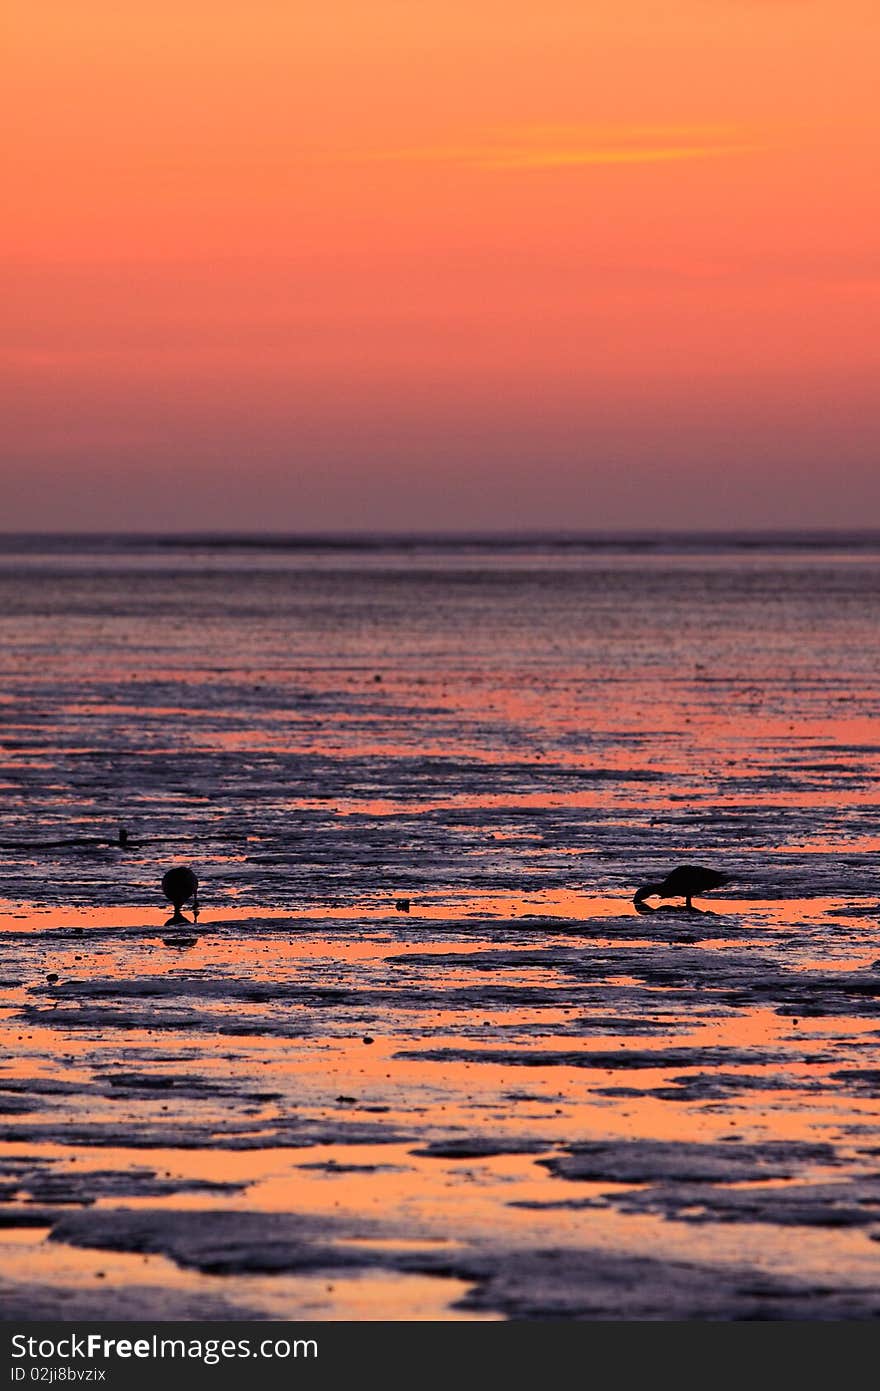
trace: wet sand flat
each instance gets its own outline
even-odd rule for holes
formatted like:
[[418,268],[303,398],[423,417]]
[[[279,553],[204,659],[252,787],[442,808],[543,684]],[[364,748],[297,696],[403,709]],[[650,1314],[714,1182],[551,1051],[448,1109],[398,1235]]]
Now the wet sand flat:
[[[0,783],[0,1312],[4,1317],[870,1319],[880,1314],[880,808],[876,618],[880,587],[878,547],[731,546],[707,541],[701,547],[325,549],[38,543],[0,553]],[[733,881],[688,913],[678,901],[637,913],[632,892],[682,862],[721,867]],[[204,907],[193,930],[169,929],[158,880],[176,862],[198,870]]]

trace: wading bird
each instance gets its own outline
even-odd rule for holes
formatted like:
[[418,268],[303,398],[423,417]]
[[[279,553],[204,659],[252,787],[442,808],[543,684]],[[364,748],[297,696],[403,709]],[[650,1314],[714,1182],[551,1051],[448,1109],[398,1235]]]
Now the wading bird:
[[686,909],[693,909],[692,897],[696,895],[701,896],[709,891],[727,884],[731,881],[731,876],[708,868],[692,865],[681,865],[670,872],[662,881],[644,884],[636,891],[633,901],[638,906],[651,896],[657,896],[664,898],[684,896]]
[[189,867],[174,867],[166,872],[162,880],[162,891],[174,907],[174,914],[167,925],[181,925],[189,922],[181,913],[182,906],[191,899],[193,900],[192,910],[194,918],[197,918],[199,909],[198,896],[198,878]]

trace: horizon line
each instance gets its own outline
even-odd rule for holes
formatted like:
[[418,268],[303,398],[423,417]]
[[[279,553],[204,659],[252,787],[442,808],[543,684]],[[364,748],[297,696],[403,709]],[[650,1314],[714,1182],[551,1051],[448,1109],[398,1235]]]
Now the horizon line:
[[835,540],[880,539],[880,526],[827,525],[745,526],[724,527],[631,527],[615,526],[587,529],[553,527],[485,528],[470,530],[406,528],[382,529],[328,528],[286,531],[266,528],[205,528],[197,530],[166,528],[37,529],[0,527],[0,541],[144,541],[172,545],[188,542],[198,544],[352,544],[429,543],[480,544],[503,543],[538,544],[545,543],[570,544],[649,540]]

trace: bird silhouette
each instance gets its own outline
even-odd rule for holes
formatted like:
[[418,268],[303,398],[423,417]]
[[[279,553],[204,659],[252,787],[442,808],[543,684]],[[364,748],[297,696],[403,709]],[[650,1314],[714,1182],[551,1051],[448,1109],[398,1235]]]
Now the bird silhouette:
[[192,899],[193,918],[197,918],[199,909],[198,894],[198,878],[190,868],[178,866],[167,871],[162,880],[162,891],[174,907],[174,915],[165,926],[188,924],[189,920],[184,917],[181,910],[184,904]]
[[644,884],[636,891],[633,901],[637,907],[644,907],[644,900],[653,896],[664,898],[684,896],[686,909],[693,909],[692,897],[696,895],[701,896],[709,891],[727,884],[731,881],[731,876],[705,867],[693,865],[681,865],[672,870],[662,881]]

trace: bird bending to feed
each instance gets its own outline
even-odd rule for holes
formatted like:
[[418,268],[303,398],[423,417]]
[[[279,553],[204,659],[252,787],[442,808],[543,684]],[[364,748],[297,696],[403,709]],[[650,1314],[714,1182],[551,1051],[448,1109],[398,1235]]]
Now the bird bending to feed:
[[663,898],[684,896],[686,909],[693,909],[692,898],[695,895],[701,896],[707,892],[731,882],[731,876],[705,867],[690,865],[681,865],[670,872],[662,881],[642,885],[635,893],[633,901],[637,906],[653,895]]
[[162,888],[166,898],[171,902],[174,908],[174,915],[167,925],[179,925],[189,922],[182,914],[181,909],[188,900],[193,899],[193,916],[197,917],[199,908],[198,897],[198,878],[189,867],[174,867],[166,872],[162,880]]

